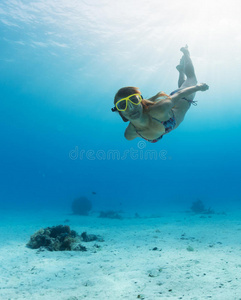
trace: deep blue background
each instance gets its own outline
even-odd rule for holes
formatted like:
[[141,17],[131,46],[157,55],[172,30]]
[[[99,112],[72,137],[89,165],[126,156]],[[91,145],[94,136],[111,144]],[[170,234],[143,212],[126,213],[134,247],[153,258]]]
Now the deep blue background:
[[[28,16],[39,17],[39,22],[28,19],[27,16],[17,19],[13,1],[4,1],[1,5],[2,22],[0,28],[2,33],[0,41],[1,57],[0,89],[1,93],[0,118],[1,163],[0,172],[0,208],[42,208],[63,207],[70,210],[71,201],[78,196],[87,196],[93,201],[94,209],[146,209],[156,211],[166,207],[187,209],[199,197],[206,205],[216,208],[240,205],[240,124],[240,93],[238,86],[237,75],[226,79],[225,66],[203,61],[208,58],[208,53],[194,43],[191,38],[187,38],[196,69],[197,77],[210,84],[210,91],[197,94],[198,106],[191,108],[183,124],[175,131],[167,135],[157,144],[137,144],[142,140],[126,141],[123,135],[126,126],[116,114],[111,113],[114,95],[120,87],[128,85],[138,86],[145,97],[149,97],[162,90],[168,93],[177,88],[177,74],[175,67],[181,56],[179,49],[182,41],[170,41],[171,52],[162,47],[158,57],[150,48],[148,42],[132,39],[125,41],[118,29],[106,30],[104,36],[103,29],[88,16],[89,8],[78,6],[79,18],[71,23],[66,22],[67,15],[49,13],[57,22],[43,21],[48,4],[44,0],[42,9],[40,1],[28,6]],[[129,156],[124,160],[101,158],[97,156],[96,152],[102,149],[107,156],[109,150],[117,150],[121,154],[132,148],[137,151],[139,158],[135,160]],[[166,151],[165,159],[143,159],[139,156],[149,150]],[[70,152],[78,148],[78,158],[70,159]],[[89,149],[95,151],[90,160],[85,154]],[[89,34],[83,29],[79,31],[82,25],[90,29]],[[124,24],[122,29],[128,38],[128,31]],[[90,7],[98,15],[99,7]],[[68,14],[75,16],[74,7]],[[23,11],[27,7],[19,5],[19,10]],[[135,23],[140,19],[135,19],[131,25],[135,29]],[[39,9],[35,12],[30,9],[35,6]],[[84,151],[83,159],[80,158],[80,151]],[[116,39],[117,32],[121,36],[120,40]],[[152,28],[149,24],[148,33],[152,32]],[[137,43],[141,43],[142,47],[137,48]],[[81,16],[82,8],[86,9]]]

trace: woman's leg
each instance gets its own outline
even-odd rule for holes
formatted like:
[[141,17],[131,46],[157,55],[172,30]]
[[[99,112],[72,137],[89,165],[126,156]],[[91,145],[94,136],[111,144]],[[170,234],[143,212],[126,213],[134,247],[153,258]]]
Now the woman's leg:
[[[191,60],[189,51],[187,46],[181,48],[180,51],[183,52],[183,56],[177,69],[181,66],[180,68],[181,72],[178,70],[179,72],[179,79],[181,84],[180,89],[196,85],[197,81],[192,60]],[[178,103],[173,109],[175,115],[176,121],[176,125],[176,129],[184,119],[185,115],[189,108],[190,108],[191,104],[188,100],[192,101],[195,97],[195,93],[194,93],[185,98],[187,99],[187,100],[183,99],[178,102]],[[186,75],[186,79],[181,83],[183,76],[183,74]]]
[[178,88],[180,88],[185,81],[186,79],[184,72],[184,56],[183,56],[180,61],[180,64],[176,66],[176,68],[179,72],[178,84]]
[[[183,52],[183,71],[186,76],[186,80],[184,81],[180,87],[180,88],[184,88],[196,85],[197,83],[196,75],[195,74],[194,67],[192,61],[190,57],[190,54],[187,46],[181,48],[180,51]],[[188,99],[191,100],[193,100],[195,96],[195,94],[191,94]]]

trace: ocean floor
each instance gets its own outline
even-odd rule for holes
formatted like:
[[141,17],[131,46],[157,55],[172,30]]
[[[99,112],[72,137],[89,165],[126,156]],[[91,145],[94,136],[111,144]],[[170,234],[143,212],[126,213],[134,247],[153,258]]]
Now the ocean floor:
[[[184,299],[201,300],[205,299],[226,300],[241,300],[241,212],[231,212],[226,214],[196,215],[184,212],[170,212],[157,216],[141,216],[137,218],[129,216],[122,220],[97,218],[97,214],[86,217],[75,216],[60,212],[41,211],[37,212],[14,213],[10,211],[1,211],[0,238],[0,299],[9,300],[26,299],[33,300],[44,299],[66,300],[95,299],[147,299],[151,300],[160,299]],[[82,244],[87,248],[87,252],[67,251],[55,252],[35,250],[25,247],[30,238],[38,229],[61,224],[68,226],[79,233],[85,232],[103,236],[104,242],[91,242]],[[93,246],[98,243],[98,247]]]

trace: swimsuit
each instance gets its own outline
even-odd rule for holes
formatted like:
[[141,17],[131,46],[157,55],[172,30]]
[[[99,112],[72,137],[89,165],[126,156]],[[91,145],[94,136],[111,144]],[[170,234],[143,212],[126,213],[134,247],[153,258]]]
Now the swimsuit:
[[[163,136],[164,135],[168,133],[173,130],[176,124],[176,122],[174,114],[172,110],[171,110],[173,114],[173,118],[172,116],[169,120],[165,121],[161,121],[153,117],[152,118],[152,119],[157,121],[161,123],[165,128],[165,133],[164,133],[159,137],[155,139],[151,140],[148,139],[144,137],[139,133],[137,129],[136,128],[136,133],[141,137],[147,141],[153,143],[155,143],[160,140]],[[133,124],[132,125],[135,127]]]

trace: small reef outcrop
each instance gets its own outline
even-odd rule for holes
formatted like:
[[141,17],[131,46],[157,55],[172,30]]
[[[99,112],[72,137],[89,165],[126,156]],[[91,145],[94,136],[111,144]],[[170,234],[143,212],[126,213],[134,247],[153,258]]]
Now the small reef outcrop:
[[207,209],[202,201],[198,199],[197,201],[193,202],[191,208],[190,207],[192,213],[199,214],[214,214],[214,212],[210,207]]
[[99,218],[103,218],[116,219],[122,220],[124,218],[119,214],[121,213],[114,211],[110,210],[108,211],[101,211],[99,215]]
[[92,203],[88,198],[84,197],[80,197],[73,200],[72,205],[72,210],[73,214],[77,215],[81,215],[85,216],[89,215],[90,210],[91,212],[92,207]]
[[[97,235],[92,234],[88,235],[85,231],[80,235],[75,231],[70,229],[69,225],[59,225],[57,226],[49,227],[40,229],[31,236],[29,241],[26,246],[32,249],[39,249],[51,251],[87,251],[87,248],[80,243],[82,242],[88,242],[95,241],[104,242],[103,238]],[[100,247],[97,245],[93,245],[97,248]]]

